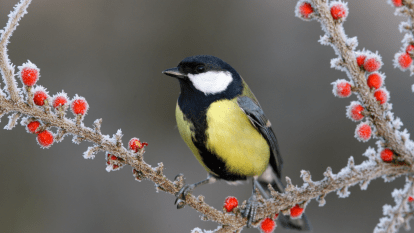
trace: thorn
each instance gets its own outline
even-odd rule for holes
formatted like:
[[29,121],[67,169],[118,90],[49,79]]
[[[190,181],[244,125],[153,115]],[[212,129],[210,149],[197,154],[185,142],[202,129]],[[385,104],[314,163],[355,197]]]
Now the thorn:
[[304,181],[304,182],[308,183],[311,188],[315,187],[315,185],[313,181],[311,179],[311,175],[309,171],[302,170],[301,172],[301,176]]
[[158,164],[158,165],[155,169],[156,174],[160,176],[164,175],[163,174],[163,172],[164,166],[162,162],[161,162],[159,163]]
[[96,119],[93,124],[94,128],[94,131],[99,134],[101,134],[101,130],[102,118],[98,119]]
[[334,179],[331,167],[327,167],[326,173],[325,171],[323,174],[324,176],[330,179],[330,181],[333,181]]
[[199,195],[197,198],[198,201],[202,203],[204,203],[205,197],[203,195]]
[[287,185],[285,189],[286,192],[290,192],[294,190],[294,187],[292,183],[290,178],[286,176],[286,181]]
[[319,206],[321,207],[325,205],[326,204],[326,200],[325,199],[326,193],[322,195],[320,195],[317,199],[318,203],[319,201]]

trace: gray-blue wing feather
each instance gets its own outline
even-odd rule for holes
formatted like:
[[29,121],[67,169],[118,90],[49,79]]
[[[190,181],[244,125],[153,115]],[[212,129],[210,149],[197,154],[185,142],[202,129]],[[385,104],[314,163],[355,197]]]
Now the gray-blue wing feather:
[[270,121],[268,120],[259,104],[254,101],[250,98],[246,96],[241,96],[243,97],[238,97],[237,101],[239,106],[244,112],[248,117],[254,126],[262,135],[267,141],[271,151],[270,161],[269,162],[276,174],[280,179],[282,166],[283,162],[280,154],[279,149],[278,143],[274,132],[271,127]]

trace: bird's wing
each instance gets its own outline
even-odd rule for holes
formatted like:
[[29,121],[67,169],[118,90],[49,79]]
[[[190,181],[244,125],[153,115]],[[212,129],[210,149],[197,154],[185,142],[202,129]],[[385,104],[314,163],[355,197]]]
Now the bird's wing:
[[265,115],[261,107],[254,101],[250,98],[246,96],[242,96],[237,98],[237,102],[239,106],[244,112],[248,117],[253,125],[261,134],[265,138],[269,145],[271,152],[270,160],[269,162],[277,175],[280,179],[281,174],[282,164],[283,162],[280,154],[277,140],[275,135],[271,127],[271,123],[270,122]]

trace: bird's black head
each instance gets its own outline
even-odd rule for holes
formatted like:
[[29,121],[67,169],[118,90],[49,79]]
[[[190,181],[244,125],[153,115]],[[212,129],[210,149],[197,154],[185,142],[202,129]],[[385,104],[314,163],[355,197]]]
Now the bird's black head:
[[177,67],[163,71],[164,74],[177,78],[181,84],[181,89],[185,88],[189,88],[197,90],[207,95],[214,95],[223,93],[227,91],[235,85],[240,86],[242,82],[238,73],[228,64],[219,58],[208,55],[198,55],[185,58],[179,63]]

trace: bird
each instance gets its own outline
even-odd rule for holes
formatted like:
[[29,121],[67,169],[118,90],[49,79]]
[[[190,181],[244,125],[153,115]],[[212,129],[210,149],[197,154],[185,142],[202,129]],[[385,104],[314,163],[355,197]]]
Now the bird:
[[[177,101],[175,114],[179,133],[196,158],[208,173],[207,179],[193,184],[186,184],[176,194],[176,202],[177,208],[185,207],[185,196],[201,185],[213,183],[217,180],[224,180],[231,183],[252,179],[253,189],[251,197],[247,201],[246,206],[241,215],[247,219],[247,226],[250,227],[255,220],[256,211],[259,204],[256,189],[266,198],[270,198],[269,191],[262,188],[270,184],[276,191],[283,192],[285,187],[281,180],[282,159],[275,134],[271,127],[271,123],[264,113],[257,99],[246,83],[236,70],[220,58],[209,55],[197,55],[184,58],[176,67],[164,70],[163,74],[176,78],[180,85],[180,94]],[[292,219],[288,216],[281,215],[278,219],[279,223],[285,228],[308,231],[311,227],[305,214],[301,219]]]

